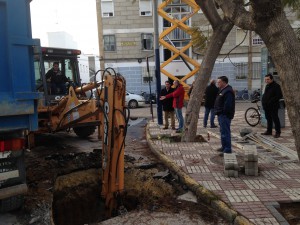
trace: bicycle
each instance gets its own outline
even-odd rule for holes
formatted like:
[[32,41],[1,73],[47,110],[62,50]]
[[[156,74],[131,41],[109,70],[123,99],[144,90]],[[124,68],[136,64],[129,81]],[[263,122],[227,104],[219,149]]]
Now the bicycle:
[[261,100],[257,98],[255,99],[250,102],[255,103],[256,103],[257,108],[251,107],[246,110],[245,115],[245,119],[247,123],[248,124],[253,127],[254,127],[260,123],[261,119],[261,109],[258,103]]
[[236,91],[235,98],[237,100],[246,100],[244,101],[250,100],[250,96],[247,89],[245,88],[244,90],[240,91]]

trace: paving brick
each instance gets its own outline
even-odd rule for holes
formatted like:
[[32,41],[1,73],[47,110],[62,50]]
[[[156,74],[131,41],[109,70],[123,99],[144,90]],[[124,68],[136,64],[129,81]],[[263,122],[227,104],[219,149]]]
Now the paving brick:
[[237,170],[239,169],[237,160],[236,158],[236,154],[234,153],[229,154],[225,153],[224,154],[224,170]]
[[[282,218],[276,217],[276,211],[275,207],[278,207],[278,201],[282,202],[295,200],[300,201],[300,175],[299,171],[300,167],[299,163],[288,162],[283,159],[277,158],[281,164],[275,165],[270,158],[271,154],[265,149],[260,147],[256,149],[257,155],[254,153],[245,154],[245,148],[239,149],[233,145],[233,152],[245,158],[245,173],[256,173],[255,167],[259,164],[259,176],[246,176],[240,173],[238,177],[226,177],[224,171],[224,163],[216,155],[216,149],[220,147],[219,130],[209,130],[215,134],[210,135],[210,143],[166,143],[162,140],[152,140],[151,144],[162,150],[167,157],[174,160],[176,164],[182,167],[182,170],[186,172],[190,171],[189,176],[204,187],[212,191],[216,194],[225,202],[229,204],[242,215],[249,219],[255,224],[272,225],[277,225],[285,223]],[[291,138],[292,134],[290,125],[288,121],[282,131],[280,140],[275,140],[295,151],[295,141]],[[244,111],[237,111],[231,126],[233,136],[238,134],[241,127],[245,127],[244,116]],[[158,136],[162,131],[155,122],[148,122],[154,127],[148,130],[152,136]],[[200,111],[200,117],[198,125],[198,134],[207,135],[207,130],[203,134],[202,129],[203,112]],[[252,131],[259,133],[264,132],[265,128],[257,125]],[[250,145],[245,147],[254,149],[255,147]],[[257,161],[258,164],[252,163]]]
[[224,173],[225,177],[233,177],[237,178],[238,176],[238,171],[236,170],[226,170],[228,169],[224,170]]
[[258,160],[257,149],[256,145],[245,145],[243,146],[244,152],[244,161],[248,162],[252,161],[250,162],[257,162]]

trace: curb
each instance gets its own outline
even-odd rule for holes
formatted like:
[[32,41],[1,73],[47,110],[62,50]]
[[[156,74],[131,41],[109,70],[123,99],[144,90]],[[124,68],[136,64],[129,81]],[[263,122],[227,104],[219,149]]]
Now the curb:
[[147,142],[151,150],[158,158],[161,161],[172,171],[178,175],[180,182],[184,183],[197,197],[199,199],[214,209],[227,221],[235,225],[250,225],[254,224],[245,217],[238,214],[238,212],[231,208],[224,202],[218,199],[220,198],[209,190],[205,188],[198,183],[182,170],[174,161],[170,159],[163,153],[161,148],[157,149],[153,146],[155,145],[149,132],[149,124],[147,124],[146,129],[146,136]]

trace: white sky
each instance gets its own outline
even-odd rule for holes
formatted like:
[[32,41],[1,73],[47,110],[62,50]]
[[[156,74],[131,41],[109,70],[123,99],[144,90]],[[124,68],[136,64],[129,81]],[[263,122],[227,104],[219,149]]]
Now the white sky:
[[31,12],[31,21],[33,38],[37,38],[41,39],[41,46],[48,46],[47,32],[64,31],[73,36],[73,40],[77,43],[79,49],[86,54],[92,53],[99,55],[98,44],[97,19],[96,14],[96,0],[32,0],[30,4]]

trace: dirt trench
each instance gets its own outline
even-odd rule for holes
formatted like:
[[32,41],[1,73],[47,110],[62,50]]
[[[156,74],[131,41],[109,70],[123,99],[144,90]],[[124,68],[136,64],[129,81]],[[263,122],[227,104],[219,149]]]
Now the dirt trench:
[[[78,139],[74,133],[60,133],[53,135],[41,135],[37,141],[37,147],[27,153],[26,161],[27,169],[27,179],[29,188],[29,192],[25,197],[24,206],[19,214],[19,219],[23,225],[47,225],[52,224],[51,220],[57,225],[77,225],[97,223],[107,219],[104,208],[104,202],[101,196],[101,156],[100,143],[95,135],[86,140]],[[179,212],[186,211],[190,216],[199,215],[207,221],[207,224],[220,224],[221,219],[212,209],[204,205],[191,202],[179,201],[176,198],[188,191],[185,186],[177,181],[171,174],[166,167],[159,162],[151,152],[145,139],[145,122],[129,129],[126,137],[125,158],[125,190],[122,200],[122,204],[128,212],[135,210],[146,210],[150,212],[165,212],[178,214]]]

